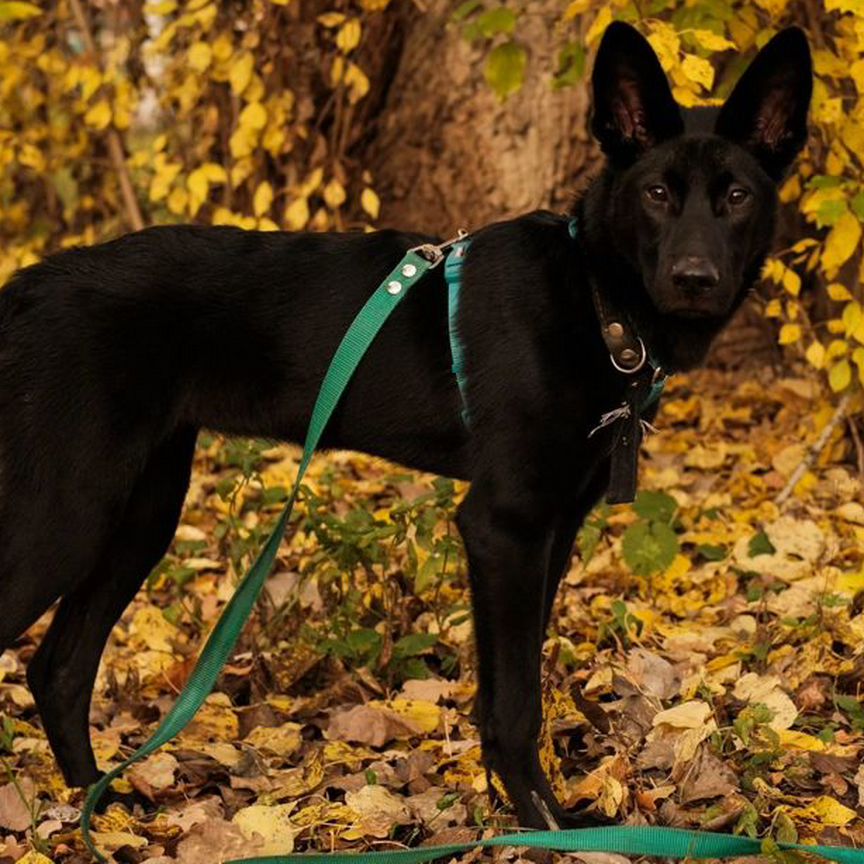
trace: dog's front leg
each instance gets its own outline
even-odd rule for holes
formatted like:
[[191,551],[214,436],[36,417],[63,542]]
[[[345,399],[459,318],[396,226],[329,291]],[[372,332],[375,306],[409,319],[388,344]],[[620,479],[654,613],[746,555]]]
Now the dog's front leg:
[[496,485],[475,481],[459,513],[458,522],[467,551],[472,592],[479,667],[477,711],[485,764],[501,778],[522,826],[545,829],[561,823],[565,816],[540,765],[537,740],[542,720],[540,664],[545,606],[544,587],[554,531],[554,519],[542,515],[542,508],[527,495],[519,501],[501,501],[488,491]]

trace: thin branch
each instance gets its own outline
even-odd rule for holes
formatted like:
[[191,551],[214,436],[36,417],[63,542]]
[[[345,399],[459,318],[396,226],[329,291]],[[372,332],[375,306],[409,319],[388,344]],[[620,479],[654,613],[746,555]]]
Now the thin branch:
[[819,455],[827,445],[834,431],[845,418],[851,399],[851,394],[847,392],[841,399],[834,414],[829,422],[822,431],[815,443],[811,446],[805,456],[793,472],[786,485],[774,500],[776,504],[781,505],[790,497],[795,487],[807,471],[812,467]]
[[[144,226],[144,222],[131,180],[126,162],[124,147],[118,129],[110,127],[106,134],[109,157],[117,177],[125,207],[127,220],[132,230],[141,230]],[[102,72],[102,64],[85,11],[80,0],[70,0],[70,6],[81,33],[87,52]]]

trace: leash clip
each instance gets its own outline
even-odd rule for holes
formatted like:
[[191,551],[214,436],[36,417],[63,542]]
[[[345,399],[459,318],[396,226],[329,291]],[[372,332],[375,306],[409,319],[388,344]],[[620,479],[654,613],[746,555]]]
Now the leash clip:
[[422,257],[430,263],[430,270],[441,264],[445,257],[445,251],[455,244],[468,236],[468,232],[464,229],[459,229],[456,236],[440,244],[425,243],[409,249],[407,253],[414,253]]

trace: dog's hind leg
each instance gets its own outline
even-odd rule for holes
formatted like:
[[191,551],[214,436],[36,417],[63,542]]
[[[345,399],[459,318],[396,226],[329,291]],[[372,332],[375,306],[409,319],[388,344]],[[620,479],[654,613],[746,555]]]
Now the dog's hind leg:
[[96,566],[86,580],[63,598],[50,628],[28,668],[28,679],[51,746],[66,781],[71,786],[85,786],[95,781],[99,775],[89,738],[89,706],[100,658],[111,629],[150,571],[164,554],[174,534],[189,480],[196,430],[184,427],[154,451],[134,486],[125,509]]

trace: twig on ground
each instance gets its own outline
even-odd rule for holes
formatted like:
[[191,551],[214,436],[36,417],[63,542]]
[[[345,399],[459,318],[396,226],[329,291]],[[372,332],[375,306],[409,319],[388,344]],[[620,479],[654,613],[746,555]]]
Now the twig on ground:
[[795,487],[807,471],[812,467],[819,455],[827,445],[834,431],[845,417],[852,395],[848,393],[842,397],[832,418],[822,431],[815,443],[810,447],[805,456],[793,472],[784,488],[775,499],[775,504],[781,505],[790,497]]

